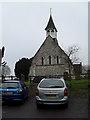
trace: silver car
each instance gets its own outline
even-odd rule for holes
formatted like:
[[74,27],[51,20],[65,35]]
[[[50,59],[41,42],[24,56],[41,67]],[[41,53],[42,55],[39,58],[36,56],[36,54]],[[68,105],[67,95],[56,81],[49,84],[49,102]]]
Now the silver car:
[[51,105],[57,105],[64,104],[66,107],[68,104],[68,89],[63,78],[45,78],[41,80],[37,87],[36,92],[36,101],[37,107],[39,107],[44,104]]

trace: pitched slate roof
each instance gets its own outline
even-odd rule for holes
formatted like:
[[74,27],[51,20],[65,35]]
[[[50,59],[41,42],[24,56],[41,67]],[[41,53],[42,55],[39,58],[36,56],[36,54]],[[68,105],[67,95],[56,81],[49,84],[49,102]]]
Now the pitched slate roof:
[[52,28],[56,30],[57,33],[57,30],[55,26],[51,15],[50,16],[50,17],[47,25],[45,29],[45,30],[50,29]]

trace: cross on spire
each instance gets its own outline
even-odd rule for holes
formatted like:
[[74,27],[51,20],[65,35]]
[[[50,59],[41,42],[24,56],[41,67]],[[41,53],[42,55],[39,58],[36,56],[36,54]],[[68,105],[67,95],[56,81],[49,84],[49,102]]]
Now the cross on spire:
[[52,8],[50,8],[50,14],[52,17]]

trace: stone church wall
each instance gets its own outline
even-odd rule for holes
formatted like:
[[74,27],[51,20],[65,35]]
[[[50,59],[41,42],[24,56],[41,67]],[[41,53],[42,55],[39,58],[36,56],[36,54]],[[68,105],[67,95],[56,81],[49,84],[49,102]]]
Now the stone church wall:
[[36,69],[36,75],[43,76],[47,75],[45,76],[53,75],[51,76],[58,75],[63,75],[64,70],[64,66],[54,65],[50,66],[37,66]]

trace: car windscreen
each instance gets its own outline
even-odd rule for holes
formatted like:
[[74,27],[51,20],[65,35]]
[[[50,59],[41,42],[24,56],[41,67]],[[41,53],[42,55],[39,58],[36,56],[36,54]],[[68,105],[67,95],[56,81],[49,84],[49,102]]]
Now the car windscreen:
[[42,88],[63,88],[64,86],[64,85],[63,81],[59,80],[55,80],[53,79],[51,80],[45,80],[40,83],[39,87]]
[[15,82],[3,82],[2,84],[2,88],[19,88],[19,83]]

